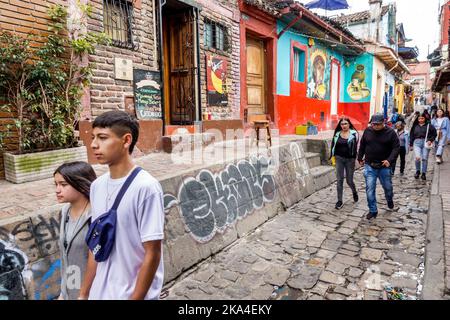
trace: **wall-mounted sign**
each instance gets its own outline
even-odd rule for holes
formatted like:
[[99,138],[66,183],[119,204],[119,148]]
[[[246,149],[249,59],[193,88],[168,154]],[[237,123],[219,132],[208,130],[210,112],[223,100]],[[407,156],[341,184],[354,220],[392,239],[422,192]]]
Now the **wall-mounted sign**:
[[133,73],[134,81],[134,87],[135,107],[137,118],[142,120],[149,119],[162,119],[161,98],[161,87],[160,74],[159,72],[135,69]]
[[207,63],[207,98],[209,106],[227,106],[228,104],[227,72],[227,60],[223,57],[208,54],[206,55]]
[[133,64],[132,60],[128,59],[120,58],[116,57],[114,60],[114,69],[115,79],[132,81],[133,79]]

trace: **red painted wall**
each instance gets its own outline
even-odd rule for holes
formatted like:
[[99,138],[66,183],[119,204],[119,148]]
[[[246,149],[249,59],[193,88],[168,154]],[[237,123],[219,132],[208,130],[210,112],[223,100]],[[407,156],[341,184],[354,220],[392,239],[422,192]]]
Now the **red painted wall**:
[[[277,41],[276,34],[276,20],[272,17],[253,6],[247,5],[240,1],[241,20],[240,21],[240,49],[241,68],[240,72],[241,76],[241,107],[240,113],[241,119],[244,119],[244,111],[247,106],[247,89],[246,80],[247,76],[246,72],[247,68],[246,45],[246,35],[249,34],[264,41],[266,50],[266,90],[267,112],[275,123],[275,126],[277,126],[276,120],[278,119],[277,109],[276,80]],[[243,17],[245,14],[245,20]]]
[[445,45],[449,43],[449,37],[448,32],[450,25],[450,1],[446,1],[448,2],[442,6],[441,19],[440,24],[441,22],[441,45]]
[[363,103],[339,103],[338,108],[339,116],[344,115],[350,118],[351,121],[357,130],[364,130],[368,125],[369,120],[370,116],[370,102],[365,102]]

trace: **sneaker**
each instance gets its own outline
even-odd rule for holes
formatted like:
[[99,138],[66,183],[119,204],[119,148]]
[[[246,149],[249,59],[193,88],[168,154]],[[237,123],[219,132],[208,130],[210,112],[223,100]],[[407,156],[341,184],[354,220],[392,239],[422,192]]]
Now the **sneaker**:
[[400,176],[404,176],[404,172],[400,172]]
[[426,180],[426,174],[424,173],[422,173],[421,178],[422,180]]
[[395,206],[393,201],[389,201],[387,202],[389,211],[397,211],[399,208]]
[[436,162],[437,164],[441,164],[442,162],[442,157],[440,156],[436,156]]
[[343,202],[342,201],[338,201],[335,206],[335,208],[339,210],[340,209],[343,207]]
[[359,198],[358,193],[353,193],[353,196],[354,202],[358,202],[359,200]]
[[378,212],[374,212],[374,213],[369,212],[366,216],[367,219],[369,220],[373,218],[374,220],[377,216]]
[[418,179],[420,175],[420,171],[416,171],[416,174],[414,175],[415,179]]

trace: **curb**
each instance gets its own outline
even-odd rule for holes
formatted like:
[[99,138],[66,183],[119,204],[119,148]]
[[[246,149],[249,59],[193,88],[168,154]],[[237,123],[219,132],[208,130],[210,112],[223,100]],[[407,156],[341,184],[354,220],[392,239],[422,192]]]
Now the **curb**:
[[425,259],[425,271],[422,298],[425,300],[442,300],[443,298],[445,286],[445,267],[444,244],[444,227],[443,214],[442,199],[439,193],[439,181],[440,169],[438,164],[434,162],[434,170],[429,202],[429,207],[427,221]]

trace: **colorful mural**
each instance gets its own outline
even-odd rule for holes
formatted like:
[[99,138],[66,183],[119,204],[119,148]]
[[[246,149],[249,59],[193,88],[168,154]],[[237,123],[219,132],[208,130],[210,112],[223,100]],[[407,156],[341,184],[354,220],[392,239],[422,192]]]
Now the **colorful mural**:
[[329,58],[326,51],[317,47],[312,47],[309,51],[308,72],[308,82],[307,97],[310,98],[322,100],[330,100],[330,67]]
[[348,59],[345,64],[345,74],[344,101],[349,102],[369,102],[371,94],[373,65],[372,58],[370,55],[363,55],[353,58],[346,58]]
[[352,75],[351,80],[347,87],[347,92],[350,98],[350,99],[358,101],[363,99],[369,97],[370,93],[370,89],[367,85],[366,79],[367,75],[365,71],[365,66],[361,64],[357,64],[355,70]]
[[207,97],[209,106],[226,106],[228,103],[228,94],[226,86],[227,74],[227,60],[224,58],[219,56],[207,54]]

